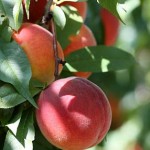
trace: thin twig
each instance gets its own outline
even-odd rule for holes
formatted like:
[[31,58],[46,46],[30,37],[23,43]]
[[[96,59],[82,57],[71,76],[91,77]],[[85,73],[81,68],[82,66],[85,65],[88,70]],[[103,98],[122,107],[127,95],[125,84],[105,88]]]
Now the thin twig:
[[56,33],[55,24],[53,18],[51,20],[51,26],[53,37],[53,47],[54,51],[55,63],[55,73],[54,71],[55,81],[58,77],[59,73],[59,60],[58,53],[57,40]]
[[44,17],[43,15],[41,23],[45,25],[48,25],[49,23],[49,22],[53,16],[52,17],[52,12],[50,11],[50,7],[51,8],[53,4],[53,0],[49,0],[49,1],[46,7]]
[[53,17],[51,20],[51,28],[53,36],[53,47],[54,51],[55,65],[55,73],[54,71],[55,80],[57,80],[59,75],[59,65],[62,64],[60,65],[65,65],[66,61],[63,61],[60,57],[59,59],[58,51],[57,38],[55,24]]
[[65,61],[63,61],[63,60],[59,58],[58,51],[57,40],[56,31],[55,24],[52,11],[51,12],[51,7],[53,3],[53,0],[50,0],[49,5],[49,9],[50,7],[49,11],[46,11],[46,12],[42,19],[42,24],[49,26],[47,27],[52,29],[51,30],[51,31],[53,35],[53,48],[54,52],[55,64],[55,70],[54,72],[55,80],[57,80],[59,75],[59,64],[65,65]]

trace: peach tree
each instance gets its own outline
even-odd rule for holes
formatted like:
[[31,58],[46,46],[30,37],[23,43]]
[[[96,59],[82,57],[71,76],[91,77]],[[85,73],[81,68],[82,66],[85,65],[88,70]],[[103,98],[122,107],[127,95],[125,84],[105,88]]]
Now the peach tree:
[[[119,25],[122,21],[117,11],[117,4],[121,2],[117,0],[111,1],[107,0],[91,1],[82,1],[72,0],[68,1],[62,0],[55,1],[51,0],[0,0],[0,148],[4,150],[30,150],[34,149],[45,150],[59,149],[45,139],[40,130],[35,116],[35,112],[38,108],[37,101],[43,91],[56,82],[60,83],[61,78],[68,78],[72,76],[84,77],[87,82],[92,82],[92,74],[115,71],[132,68],[136,63],[134,58],[127,50],[123,50],[114,46],[119,30]],[[83,26],[87,26],[88,29],[80,34]],[[108,128],[105,134],[109,131],[111,116],[108,124]],[[101,84],[95,79],[95,83],[97,87]],[[64,55],[67,48],[70,52],[68,54]],[[91,92],[92,88],[88,88],[87,94]],[[103,113],[109,114],[106,109]],[[97,106],[93,104],[92,110]],[[93,143],[93,145],[89,145],[89,147],[99,143]],[[94,113],[91,109],[89,113]],[[95,88],[93,92],[98,91]],[[103,14],[100,12],[104,10]],[[82,107],[84,108],[84,103]]]

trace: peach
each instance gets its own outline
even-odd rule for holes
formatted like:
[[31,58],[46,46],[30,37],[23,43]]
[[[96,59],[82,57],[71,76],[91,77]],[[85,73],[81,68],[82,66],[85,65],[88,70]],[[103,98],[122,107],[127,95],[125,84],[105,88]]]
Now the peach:
[[[77,35],[73,35],[69,37],[70,43],[64,50],[64,54],[66,58],[70,53],[71,53],[87,46],[96,46],[97,42],[96,44],[96,40],[92,32],[88,26],[87,27],[84,23],[81,28],[79,33]],[[91,72],[75,72],[74,74],[77,76],[87,78],[91,75]]]
[[123,124],[123,119],[124,115],[123,117],[123,112],[120,107],[119,104],[120,100],[118,96],[113,93],[109,94],[108,93],[108,97],[112,112],[112,119],[111,128],[114,129],[118,128],[119,127]]
[[101,9],[100,10],[100,15],[104,28],[104,44],[108,46],[114,45],[116,41],[118,35],[119,29],[120,24],[118,19],[107,10],[103,8]]
[[70,2],[72,1],[68,2],[70,1],[66,2],[68,1],[61,3],[60,6],[70,5],[71,6],[75,7],[78,11],[80,15],[81,17],[82,15],[83,20],[85,20],[87,13],[87,2],[86,1],[80,2]]
[[36,117],[37,123],[42,133],[47,140],[54,145],[59,148],[65,150],[82,150],[88,148],[97,144],[101,142],[107,133],[110,127],[111,121],[111,109],[107,98],[103,91],[96,85],[90,81],[84,78],[76,77],[67,77],[69,78],[60,79],[53,82],[49,87],[42,91],[37,101],[38,105],[38,109],[36,109]]
[[[21,27],[18,32],[14,32],[12,38],[19,44],[26,54],[29,60],[31,66],[32,74],[32,78],[37,80],[43,83],[47,84],[51,83],[54,79],[55,63],[54,51],[53,46],[53,36],[49,31],[38,25],[30,23],[23,23]],[[58,54],[59,56],[63,61],[64,57],[63,52],[61,47],[58,42]],[[62,69],[62,65],[60,65],[59,67],[59,71],[60,73]]]
[[22,1],[24,12],[24,17],[23,15],[24,19],[23,17],[24,22],[30,22],[34,23],[40,19],[41,19],[44,14],[45,10],[45,7],[48,1],[49,0],[30,0],[29,14],[29,18],[28,20],[27,15],[25,11],[25,4],[26,0],[24,0]]

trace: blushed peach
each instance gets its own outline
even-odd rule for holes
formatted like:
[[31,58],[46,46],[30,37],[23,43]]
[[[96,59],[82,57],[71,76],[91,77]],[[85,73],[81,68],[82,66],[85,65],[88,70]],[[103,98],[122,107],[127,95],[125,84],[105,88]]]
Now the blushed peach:
[[110,128],[111,120],[111,111],[109,103],[103,91],[96,85],[90,81],[86,79],[77,77],[67,77],[69,78],[60,79],[55,81],[46,89],[42,91],[39,97],[38,102],[38,108],[36,111],[36,119],[39,127],[41,131],[47,140],[54,145],[59,148],[65,150],[82,150],[88,148],[97,144],[102,141],[105,136]]
[[29,18],[28,20],[27,15],[25,11],[25,6],[26,0],[23,0],[22,2],[24,11],[24,15],[23,18],[24,22],[29,22],[34,23],[40,19],[41,19],[45,12],[45,8],[48,1],[49,0],[30,0],[29,14]]
[[[54,51],[53,46],[53,36],[49,31],[38,25],[30,23],[23,23],[21,27],[18,32],[14,32],[12,37],[22,48],[26,54],[29,60],[31,66],[32,74],[32,78],[33,78],[43,83],[47,84],[51,83],[54,79],[55,63]],[[61,47],[58,42],[58,54],[59,56],[63,61],[64,57],[63,52]],[[60,65],[59,67],[59,71],[60,73],[62,69],[62,65]]]
[[113,93],[109,94],[108,93],[108,97],[112,112],[112,118],[111,129],[113,129],[113,130],[120,127],[123,123],[123,116],[124,118],[123,111],[121,109],[120,105],[119,107],[119,103],[120,101],[119,96],[118,96]]
[[83,20],[85,20],[87,13],[87,2],[86,1],[78,2],[73,2],[69,1],[67,2],[68,1],[61,3],[60,6],[70,5],[71,6],[75,7],[78,11],[81,16],[82,16]]
[[[95,46],[97,45],[96,40],[92,32],[89,27],[84,24],[83,24],[78,34],[77,35],[73,35],[69,37],[70,43],[64,50],[64,54],[66,58],[70,53],[71,53],[78,50],[83,48],[87,46]],[[87,78],[93,73],[89,72],[75,72],[74,74],[79,77],[82,77]]]
[[114,45],[116,41],[118,35],[119,29],[120,24],[118,19],[112,14],[107,10],[105,8],[101,8],[103,9],[100,9],[100,16],[103,24],[104,30],[104,44],[108,46]]

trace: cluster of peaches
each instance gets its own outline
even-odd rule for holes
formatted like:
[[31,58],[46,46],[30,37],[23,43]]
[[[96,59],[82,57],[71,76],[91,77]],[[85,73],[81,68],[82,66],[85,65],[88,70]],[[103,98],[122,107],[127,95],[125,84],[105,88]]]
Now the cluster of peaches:
[[[102,89],[87,79],[91,74],[91,72],[79,72],[75,73],[73,77],[69,77],[62,79],[55,80],[54,71],[55,73],[55,64],[53,39],[54,37],[52,33],[35,22],[41,19],[44,13],[47,0],[39,0],[36,2],[35,0],[31,0],[30,3],[29,16],[28,20],[26,14],[24,10],[24,20],[21,27],[18,31],[14,31],[12,37],[20,46],[24,51],[28,58],[31,66],[32,74],[32,78],[37,80],[47,85],[48,85],[40,94],[37,102],[38,104],[38,108],[36,111],[36,117],[37,123],[41,131],[46,139],[51,143],[57,147],[64,150],[83,150],[93,146],[101,142],[107,133],[110,127],[112,114],[108,99]],[[77,35],[73,35],[69,37],[70,43],[66,48],[62,50],[61,45],[57,41],[58,54],[59,58],[63,60],[71,53],[86,46],[96,46],[96,41],[92,32],[84,23],[81,27],[80,31]],[[114,21],[112,16],[106,10],[102,9],[100,13],[101,16],[104,21],[105,31],[105,45],[112,45],[116,39],[117,33],[112,33],[114,30],[111,31],[111,25],[107,23],[109,21],[116,22],[115,27],[118,26],[118,21]],[[64,2],[60,5],[70,5],[76,8],[81,16],[82,16],[85,21],[87,10],[87,2]],[[58,68],[60,74],[64,66],[60,64]],[[23,7],[25,7],[26,0],[23,0]],[[106,36],[110,36],[109,38]]]

